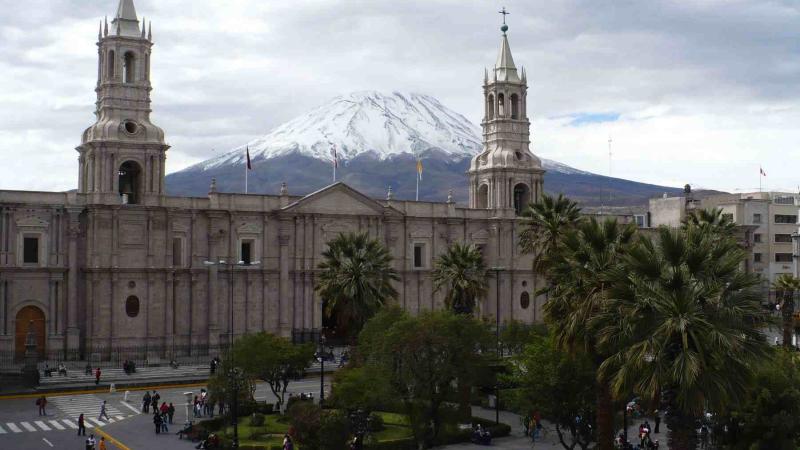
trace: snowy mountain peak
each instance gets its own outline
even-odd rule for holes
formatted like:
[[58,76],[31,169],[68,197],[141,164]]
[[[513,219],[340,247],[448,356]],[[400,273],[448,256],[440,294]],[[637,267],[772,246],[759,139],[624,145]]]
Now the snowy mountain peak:
[[319,159],[331,159],[331,146],[336,145],[338,157],[345,160],[353,158],[362,153],[371,152],[381,159],[404,153],[421,153],[434,148],[457,159],[476,154],[481,150],[479,129],[462,115],[450,110],[433,97],[424,94],[395,92],[388,94],[372,91],[360,91],[336,97],[306,113],[279,126],[267,134],[235,149],[198,165],[205,169],[242,162],[245,146],[249,147],[251,159],[257,160],[270,158],[296,152]]

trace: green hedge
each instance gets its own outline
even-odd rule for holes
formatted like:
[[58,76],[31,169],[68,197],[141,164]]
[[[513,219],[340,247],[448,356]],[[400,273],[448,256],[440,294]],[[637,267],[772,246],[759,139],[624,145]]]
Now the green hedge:
[[407,439],[402,439],[378,442],[369,443],[365,445],[365,450],[416,450],[417,447],[413,438],[405,438]]
[[492,438],[503,437],[508,436],[511,431],[511,426],[503,423],[496,424],[493,420],[490,420],[477,417],[472,417],[472,425],[475,426],[479,424],[485,429],[491,433]]

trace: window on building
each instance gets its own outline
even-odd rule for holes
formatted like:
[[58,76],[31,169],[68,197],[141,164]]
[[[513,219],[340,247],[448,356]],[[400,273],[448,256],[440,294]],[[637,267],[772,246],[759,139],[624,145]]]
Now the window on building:
[[791,234],[775,234],[774,239],[775,237],[774,242],[777,243],[790,243],[792,242],[792,238]]
[[774,217],[774,223],[794,224],[797,223],[797,215],[784,215],[776,214]]
[[793,261],[793,257],[792,253],[775,253],[775,262],[782,263],[790,263]]
[[413,266],[415,269],[424,268],[425,266],[424,262],[425,252],[425,244],[419,243],[415,244],[414,243]]
[[762,261],[762,254],[760,253],[753,253],[753,259],[754,263],[761,263]]
[[644,228],[648,225],[646,225],[645,215],[634,215],[634,220],[636,224],[636,226],[640,228]]
[[795,204],[794,197],[792,196],[778,196],[773,199],[774,204],[790,205],[794,205]]
[[183,250],[183,238],[177,237],[173,238],[172,245],[172,251],[173,267],[184,267]]
[[39,237],[24,237],[23,246],[23,263],[28,264],[37,264],[39,261]]
[[131,295],[126,300],[125,307],[126,313],[129,317],[134,318],[138,316],[140,308],[140,303],[138,297]]
[[756,243],[761,243],[762,241],[762,234],[758,233],[755,233],[753,236],[753,242]]
[[133,52],[127,52],[124,54],[123,75],[123,83],[133,83],[135,80],[135,56]]
[[528,292],[523,292],[520,297],[520,305],[522,309],[527,309],[530,305],[530,296]]
[[245,265],[250,265],[253,261],[253,252],[254,244],[253,240],[243,240],[240,245],[240,262]]
[[754,213],[753,216],[753,221],[752,219],[753,224],[758,224],[762,223],[762,215],[759,213]]

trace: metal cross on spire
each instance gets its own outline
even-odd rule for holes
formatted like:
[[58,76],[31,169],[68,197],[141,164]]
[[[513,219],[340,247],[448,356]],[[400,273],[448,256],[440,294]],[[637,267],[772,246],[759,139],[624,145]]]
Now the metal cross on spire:
[[507,11],[504,6],[503,6],[501,11],[497,12],[503,15],[503,23],[505,26],[506,22],[506,15],[508,15],[511,13],[507,12]]

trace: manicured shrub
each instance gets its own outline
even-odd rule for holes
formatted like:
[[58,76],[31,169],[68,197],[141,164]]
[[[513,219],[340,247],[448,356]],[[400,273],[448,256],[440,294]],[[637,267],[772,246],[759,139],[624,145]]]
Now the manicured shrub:
[[251,425],[254,426],[259,427],[264,425],[265,421],[265,419],[264,414],[258,413],[253,413],[251,417]]
[[384,430],[385,426],[384,421],[382,416],[376,413],[371,413],[369,416],[369,432],[376,432]]

